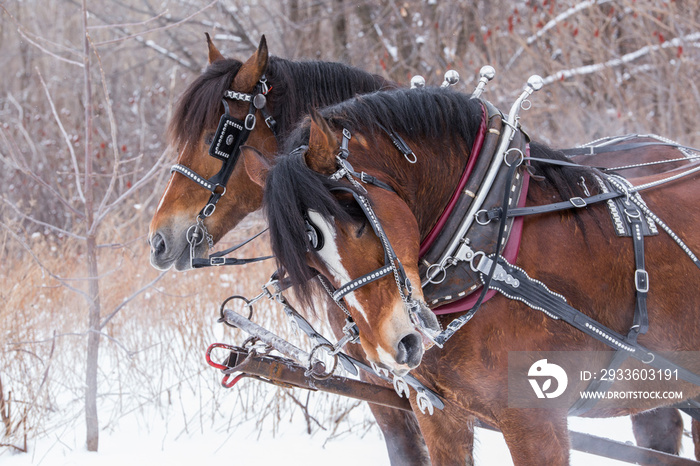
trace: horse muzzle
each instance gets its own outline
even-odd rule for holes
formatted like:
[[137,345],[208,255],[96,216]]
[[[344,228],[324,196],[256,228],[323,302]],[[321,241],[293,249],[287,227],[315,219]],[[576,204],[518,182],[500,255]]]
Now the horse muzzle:
[[[159,270],[167,270],[174,266],[176,270],[183,271],[191,269],[191,256],[189,244],[184,237],[180,240],[165,230],[158,230],[149,238],[150,250],[150,262],[153,267]],[[206,251],[206,246],[198,245],[195,250],[198,256]]]

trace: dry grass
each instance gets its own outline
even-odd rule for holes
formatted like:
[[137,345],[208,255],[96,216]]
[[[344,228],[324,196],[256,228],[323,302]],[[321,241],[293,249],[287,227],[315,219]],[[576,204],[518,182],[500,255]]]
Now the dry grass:
[[[300,410],[310,412],[309,431],[327,430],[331,437],[354,428],[345,416],[357,403],[331,396],[290,391],[245,379],[230,391],[220,386],[221,373],[207,365],[204,359],[205,349],[213,342],[242,343],[246,336],[217,322],[221,301],[231,295],[255,296],[273,271],[274,263],[258,263],[242,267],[206,269],[180,273],[172,272],[126,305],[104,329],[100,351],[99,404],[100,427],[106,430],[116,427],[122,417],[138,412],[151,413],[154,407],[162,416],[158,419],[143,419],[148,424],[173,416],[183,419],[183,433],[205,426],[223,430],[233,429],[241,422],[251,418],[258,419],[259,428],[277,431],[281,423]],[[78,278],[84,274],[80,251],[68,250],[68,243],[62,248],[42,237],[36,237],[31,245],[33,254],[41,258],[41,267],[27,252],[15,267],[4,267],[0,272],[0,280],[6,284],[0,292],[0,343],[3,349],[0,364],[0,379],[6,404],[0,399],[0,414],[6,405],[11,408],[0,443],[23,447],[26,434],[31,438],[55,434],[83,419],[86,332],[86,306],[81,296],[61,285],[51,274],[65,278]],[[105,249],[100,256],[103,316],[107,314],[126,298],[159,275],[148,263],[148,245],[140,241],[128,247]],[[255,310],[255,320],[302,347],[307,343],[297,340],[279,309],[271,302],[263,301]],[[253,232],[261,224],[259,220],[229,237],[229,244]],[[242,255],[266,254],[265,241],[258,241],[258,247],[248,246]],[[372,424],[366,420],[358,427],[367,430]]]

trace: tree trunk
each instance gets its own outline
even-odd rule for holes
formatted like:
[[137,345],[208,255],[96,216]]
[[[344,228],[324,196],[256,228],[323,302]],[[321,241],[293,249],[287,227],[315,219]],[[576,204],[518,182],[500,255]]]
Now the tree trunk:
[[344,0],[334,0],[333,41],[334,41],[335,59],[349,64],[348,44],[346,16]]
[[84,187],[85,201],[86,249],[88,292],[88,342],[87,346],[85,407],[86,423],[86,442],[88,451],[97,451],[99,443],[99,428],[97,410],[97,382],[100,322],[99,275],[98,271],[96,233],[97,227],[94,223],[95,205],[94,207],[95,193],[93,174],[94,158],[91,149],[93,123],[92,116],[92,96],[90,66],[90,57],[91,47],[88,35],[87,0],[82,0],[84,46],[84,53],[83,57],[84,69],[85,138],[84,144],[85,170]]
[[97,380],[100,333],[99,327],[100,323],[100,306],[96,242],[94,236],[89,236],[87,240],[87,271],[89,279],[88,293],[90,301],[88,308],[88,336],[87,351],[85,404],[86,420],[87,446],[88,451],[97,451],[99,442],[99,429],[97,407]]

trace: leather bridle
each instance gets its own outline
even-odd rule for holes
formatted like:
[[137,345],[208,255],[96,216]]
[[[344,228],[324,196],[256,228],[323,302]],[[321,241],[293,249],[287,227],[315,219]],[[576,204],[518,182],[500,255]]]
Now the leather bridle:
[[[248,241],[222,252],[216,253],[206,259],[195,258],[195,248],[206,238],[209,249],[213,248],[213,239],[204,225],[204,220],[213,214],[219,201],[226,194],[226,186],[240,155],[240,149],[245,143],[256,124],[256,112],[260,111],[266,124],[278,140],[276,122],[266,108],[266,95],[271,89],[263,75],[251,94],[229,90],[225,91],[222,100],[225,111],[221,118],[216,132],[209,147],[209,155],[222,161],[221,169],[209,179],[181,164],[174,164],[170,171],[180,173],[211,193],[208,201],[196,216],[195,222],[187,231],[186,235],[190,251],[190,260],[193,268],[215,265],[226,265],[241,264],[266,259],[272,256],[250,259],[239,259],[222,257],[248,242]],[[248,112],[243,121],[230,116],[227,99],[250,103]]]
[[[342,133],[343,137],[339,151],[336,157],[339,169],[329,177],[336,181],[344,178],[348,180],[353,187],[336,186],[330,190],[350,193],[358,204],[375,234],[380,240],[384,253],[384,265],[360,277],[343,284],[330,294],[334,301],[342,308],[344,307],[340,301],[348,294],[385,276],[393,275],[400,296],[412,322],[420,333],[432,342],[438,334],[426,326],[419,312],[420,304],[412,295],[412,285],[382,226],[380,221],[373,208],[363,184],[371,184],[393,193],[396,192],[391,186],[364,172],[357,173],[348,161],[349,153],[348,147],[351,136],[350,130],[343,129]],[[313,249],[319,250],[324,241],[320,229],[307,218],[307,230],[310,244]],[[306,152],[307,146],[298,147],[294,152]],[[387,133],[393,142],[392,133]]]

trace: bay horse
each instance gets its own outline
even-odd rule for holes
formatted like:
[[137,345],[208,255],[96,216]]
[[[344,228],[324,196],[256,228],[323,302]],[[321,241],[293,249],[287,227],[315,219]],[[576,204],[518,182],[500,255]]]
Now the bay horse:
[[[177,155],[177,164],[209,179],[221,169],[222,161],[208,154],[208,148],[224,110],[222,99],[226,91],[232,91],[236,97],[252,94],[264,76],[267,87],[264,109],[276,124],[277,137],[283,141],[294,125],[313,108],[343,101],[359,94],[395,87],[393,83],[379,76],[338,63],[324,62],[296,62],[269,55],[264,35],[257,49],[245,62],[224,58],[207,34],[208,68],[188,86],[180,98],[168,128],[169,145]],[[174,266],[176,270],[188,270],[192,266],[186,234],[211,194],[180,171],[173,171],[152,219],[149,230],[149,243],[151,247],[151,263],[156,269],[164,270]],[[249,179],[242,159],[235,164],[214,212],[203,220],[213,245],[229,231],[237,226],[243,218],[260,209],[263,189]],[[416,418],[411,413],[371,404],[370,408],[384,436],[392,465],[427,465],[429,460]],[[277,153],[277,139],[268,125],[261,122],[268,117],[256,108],[259,121],[251,131],[245,143],[259,150],[271,159]],[[244,121],[251,110],[250,101],[226,98],[232,118]],[[332,312],[328,313],[336,337],[341,338],[344,319],[342,312]],[[206,257],[208,249],[205,241],[195,249],[196,257]],[[350,354],[360,360],[363,356],[355,344]],[[363,379],[382,384],[382,379],[362,374]]]
[[[221,162],[208,155],[206,147],[224,110],[221,97],[228,90],[243,95],[251,93],[262,78],[266,77],[270,92],[266,94],[266,111],[276,123],[279,139],[283,140],[296,122],[312,108],[344,100],[357,94],[395,87],[396,84],[354,68],[335,63],[319,62],[293,62],[269,56],[264,36],[257,50],[245,63],[224,58],[207,35],[209,65],[203,74],[192,83],[180,98],[169,126],[170,145],[178,155],[177,164],[209,178],[220,169]],[[207,201],[207,191],[199,188],[180,172],[173,172],[150,225],[151,262],[156,268],[166,269],[172,266],[179,270],[191,268],[186,233],[198,215],[198,211]],[[204,222],[214,244],[246,216],[261,207],[262,190],[247,177],[242,161],[235,164],[226,185],[227,195],[222,196],[213,213]],[[386,440],[392,464],[424,464],[427,460],[415,417],[381,407],[371,406]],[[277,140],[267,125],[259,124],[251,131],[246,143],[272,158],[277,151]],[[626,155],[636,162],[675,157],[675,150],[629,151],[608,159],[590,161],[613,166],[624,162]],[[244,121],[251,108],[244,100],[228,100],[232,117]],[[674,435],[670,446],[656,444],[645,438],[638,438],[638,444],[673,452],[680,435]],[[661,413],[647,415],[654,432],[669,430],[660,426]],[[343,324],[342,315],[329,313],[336,336],[340,334]],[[206,256],[207,246],[202,242],[195,251],[198,257]],[[666,424],[677,422],[677,413],[663,416]]]
[[[463,464],[470,459],[470,421],[474,415],[501,430],[516,465],[568,464],[567,412],[588,384],[569,375],[571,389],[559,398],[557,408],[537,409],[509,406],[508,353],[542,351],[594,352],[598,359],[580,362],[582,372],[604,369],[611,353],[606,345],[520,301],[497,294],[482,304],[478,313],[440,348],[430,345],[431,337],[452,319],[447,316],[431,317],[420,286],[421,280],[419,247],[438,219],[473,154],[469,154],[485,112],[482,102],[451,91],[425,89],[418,91],[400,90],[359,96],[309,117],[288,139],[284,153],[273,167],[251,147],[242,150],[250,177],[265,189],[264,204],[273,252],[294,283],[301,299],[311,301],[311,291],[305,284],[318,271],[336,288],[353,283],[344,300],[360,331],[361,345],[369,360],[400,377],[409,371],[445,399],[445,408],[431,415],[416,413],[434,465]],[[593,205],[573,211],[563,210],[525,217],[522,223],[522,239],[515,264],[533,279],[540,280],[575,308],[612,330],[627,333],[635,313],[635,255],[629,238],[616,238],[609,213],[602,206]],[[648,298],[649,330],[639,336],[639,343],[655,351],[691,352],[700,350],[700,330],[694,324],[700,316],[696,290],[700,287],[700,274],[695,265],[669,236],[662,232],[646,239],[645,263],[652,283]],[[644,193],[645,204],[685,240],[691,251],[700,249],[697,196],[700,192],[697,175]],[[595,194],[598,171],[584,167],[566,167],[533,160],[527,171],[533,172],[525,198],[527,205],[542,205],[581,197],[580,178]],[[661,406],[665,402],[648,398],[629,408],[606,398],[584,415],[602,417],[632,414]],[[563,161],[565,156],[533,141],[529,153],[548,161]],[[397,135],[415,150],[416,163],[410,163],[394,142]],[[676,385],[686,398],[698,397],[700,387],[680,380]],[[655,379],[642,385],[647,390],[664,390],[664,382]],[[700,371],[700,359],[692,358],[683,362],[692,373]],[[308,244],[309,227],[324,239],[319,245]],[[623,370],[643,367],[638,361],[629,359],[620,366]],[[633,185],[654,181],[660,176],[632,179]],[[615,384],[617,390],[630,388],[626,379]],[[390,268],[394,271],[375,276],[377,271]],[[362,193],[372,213],[359,200]]]

